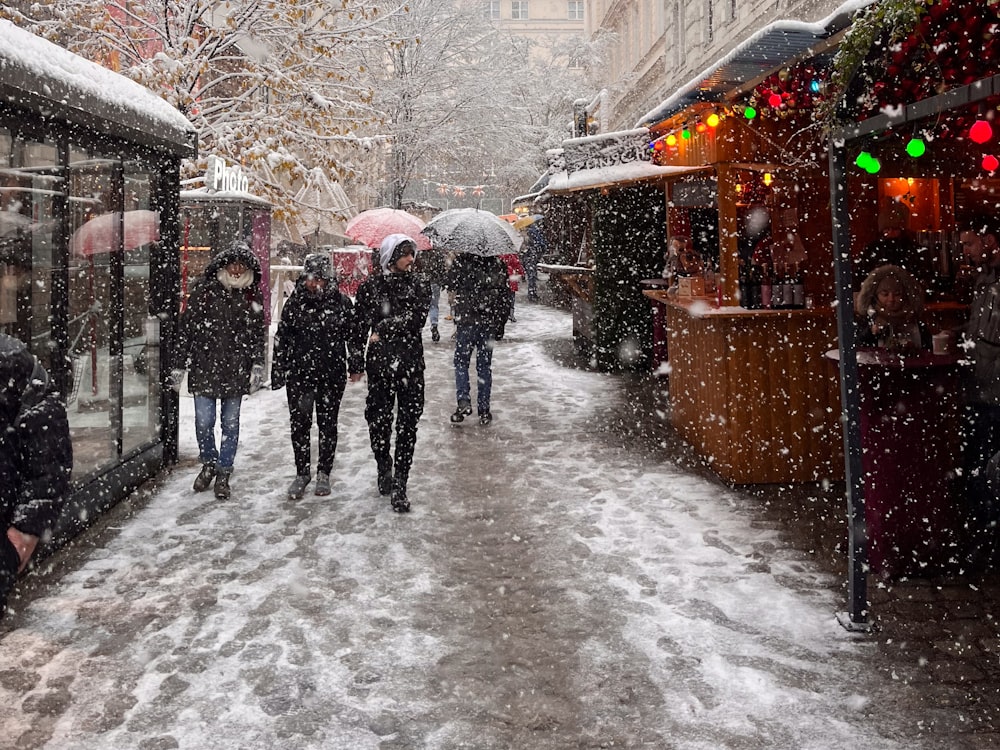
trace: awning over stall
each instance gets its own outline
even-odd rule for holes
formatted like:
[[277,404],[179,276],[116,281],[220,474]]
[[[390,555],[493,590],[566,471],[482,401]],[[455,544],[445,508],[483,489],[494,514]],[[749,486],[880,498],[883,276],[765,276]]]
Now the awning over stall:
[[709,167],[694,167],[660,166],[644,161],[592,169],[581,170],[571,173],[559,172],[551,176],[547,191],[551,193],[560,193],[577,191],[667,177],[678,176],[705,170]]
[[661,122],[699,102],[720,102],[731,92],[750,83],[779,67],[792,64],[799,58],[816,55],[825,46],[832,46],[831,39],[850,25],[852,15],[860,9],[870,4],[875,0],[848,0],[823,20],[813,23],[791,20],[780,20],[766,26],[750,36],[640,119],[636,127],[649,127]]

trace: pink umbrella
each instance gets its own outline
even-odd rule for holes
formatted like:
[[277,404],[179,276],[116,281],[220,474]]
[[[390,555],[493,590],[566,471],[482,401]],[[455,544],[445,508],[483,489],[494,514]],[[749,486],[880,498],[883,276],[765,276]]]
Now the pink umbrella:
[[[92,218],[75,231],[71,239],[71,249],[74,255],[86,256],[117,251],[119,233],[123,215],[118,212],[109,212]],[[159,212],[148,210],[132,210],[124,213],[124,249],[127,251],[146,244],[160,241],[160,229]]]
[[429,239],[420,233],[426,224],[419,218],[402,210],[382,207],[364,211],[352,218],[346,225],[344,231],[348,237],[371,248],[378,248],[385,237],[391,234],[404,234],[413,239],[419,250],[430,250],[431,246]]

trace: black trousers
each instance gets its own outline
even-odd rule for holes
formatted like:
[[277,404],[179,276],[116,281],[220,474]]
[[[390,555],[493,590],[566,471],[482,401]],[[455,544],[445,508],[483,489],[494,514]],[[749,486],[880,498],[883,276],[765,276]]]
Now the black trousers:
[[[371,446],[380,474],[393,469],[395,485],[405,490],[412,462],[416,440],[418,422],[423,412],[425,387],[423,367],[405,363],[397,362],[392,366],[382,369],[368,368],[368,389],[365,416],[368,423]],[[396,438],[394,462],[392,456],[391,441],[394,413]]]
[[346,384],[346,377],[329,379],[321,382],[306,383],[289,380],[286,385],[291,431],[291,436],[297,475],[311,474],[311,440],[310,435],[315,411],[319,437],[317,473],[331,473],[337,447],[339,411]]
[[6,607],[7,596],[13,588],[17,578],[20,559],[15,547],[11,544],[6,534],[7,527],[5,526],[0,532],[0,581],[0,615],[1,617]]

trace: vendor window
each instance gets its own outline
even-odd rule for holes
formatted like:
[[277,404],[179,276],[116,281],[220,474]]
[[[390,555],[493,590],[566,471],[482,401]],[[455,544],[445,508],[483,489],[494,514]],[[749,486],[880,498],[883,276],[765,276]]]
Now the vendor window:
[[584,4],[583,0],[568,0],[568,20],[584,20]]
[[528,0],[512,0],[511,7],[511,18],[514,20],[528,20],[529,16],[528,5],[529,5]]

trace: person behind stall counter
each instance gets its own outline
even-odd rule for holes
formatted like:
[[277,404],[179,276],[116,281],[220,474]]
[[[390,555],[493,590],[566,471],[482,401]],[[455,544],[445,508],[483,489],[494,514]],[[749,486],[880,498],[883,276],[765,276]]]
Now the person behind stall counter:
[[910,353],[930,348],[930,334],[928,328],[920,319],[923,309],[923,294],[917,281],[913,275],[896,265],[888,264],[879,267],[870,273],[862,284],[855,308],[859,321],[859,325],[856,342],[858,347],[875,347],[903,353]]

